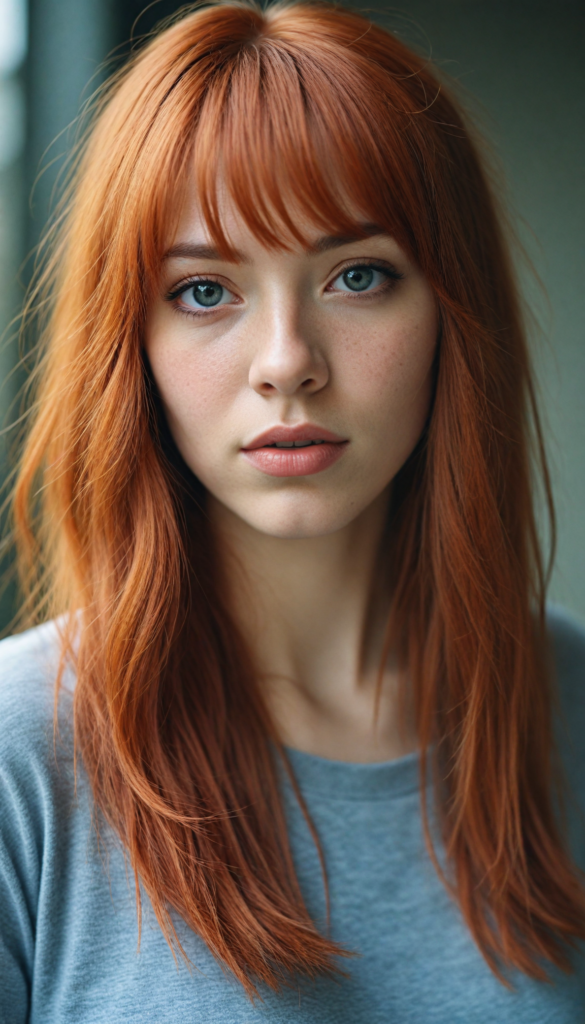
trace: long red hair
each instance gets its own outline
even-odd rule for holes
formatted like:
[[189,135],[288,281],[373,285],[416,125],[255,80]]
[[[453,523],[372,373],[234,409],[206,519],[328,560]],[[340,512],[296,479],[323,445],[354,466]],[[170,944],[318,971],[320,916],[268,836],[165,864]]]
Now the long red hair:
[[122,838],[137,876],[171,945],[175,939],[169,910],[174,907],[251,993],[260,981],[276,988],[290,974],[335,970],[338,947],[316,930],[303,903],[290,855],[275,763],[278,740],[257,688],[253,659],[226,606],[204,512],[204,499],[170,445],[141,347],[146,303],[188,174],[194,174],[211,238],[227,255],[217,188],[220,178],[252,232],[268,247],[304,242],[297,211],[328,233],[356,234],[351,206],[392,235],[419,264],[436,293],[441,323],[433,409],[424,437],[394,482],[389,565],[395,588],[387,635],[413,691],[423,775],[429,754],[447,858],[444,875],[484,956],[497,973],[508,965],[541,979],[546,961],[568,969],[567,944],[585,936],[585,898],[553,814],[551,705],[544,619],[544,577],[532,505],[534,467],[545,469],[524,332],[510,260],[491,190],[460,111],[424,60],[358,13],[326,4],[277,4],[264,11],[253,2],[229,2],[193,10],[146,44],[103,93],[42,280],[51,310],[37,375],[36,400],[15,494],[15,519],[29,604],[39,617],[64,613],[76,631],[75,735],[98,807]]

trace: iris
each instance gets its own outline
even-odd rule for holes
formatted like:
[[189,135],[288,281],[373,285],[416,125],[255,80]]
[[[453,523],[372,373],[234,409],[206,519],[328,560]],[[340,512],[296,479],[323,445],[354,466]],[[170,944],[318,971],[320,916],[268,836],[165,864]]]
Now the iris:
[[193,285],[192,289],[193,297],[196,303],[202,306],[209,307],[217,305],[221,300],[224,290],[221,284],[211,281],[202,281]]
[[367,289],[372,283],[374,276],[374,269],[367,267],[355,267],[346,271],[343,275],[344,283],[353,291],[362,291]]

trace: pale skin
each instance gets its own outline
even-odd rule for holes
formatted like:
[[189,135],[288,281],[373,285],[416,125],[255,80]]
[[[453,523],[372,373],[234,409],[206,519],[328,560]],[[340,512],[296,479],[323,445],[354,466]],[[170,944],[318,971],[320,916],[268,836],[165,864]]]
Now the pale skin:
[[[424,275],[391,237],[369,226],[366,240],[334,239],[307,225],[310,249],[291,242],[292,250],[268,250],[251,234],[237,213],[226,207],[223,224],[240,257],[234,262],[216,258],[194,194],[185,201],[174,238],[170,240],[148,313],[144,343],[173,437],[185,461],[209,491],[208,513],[226,556],[225,569],[236,616],[252,648],[267,703],[284,744],[326,758],[355,762],[389,761],[417,749],[414,728],[398,719],[393,658],[384,667],[382,698],[375,718],[375,696],[384,625],[389,599],[378,570],[392,480],[418,442],[429,413],[438,322],[435,297]],[[270,475],[251,463],[244,453],[258,436],[273,427],[307,425],[330,431],[343,442],[335,464],[307,475]]]

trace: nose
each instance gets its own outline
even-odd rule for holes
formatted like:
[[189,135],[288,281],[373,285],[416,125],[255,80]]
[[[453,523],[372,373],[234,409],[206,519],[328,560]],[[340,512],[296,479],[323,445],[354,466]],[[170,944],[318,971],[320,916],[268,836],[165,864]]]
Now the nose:
[[325,356],[315,336],[316,331],[310,332],[308,327],[301,328],[295,309],[281,306],[271,314],[264,315],[256,335],[257,345],[249,370],[249,384],[259,395],[266,396],[277,393],[290,397],[297,393],[310,394],[323,389],[329,380],[329,370]]

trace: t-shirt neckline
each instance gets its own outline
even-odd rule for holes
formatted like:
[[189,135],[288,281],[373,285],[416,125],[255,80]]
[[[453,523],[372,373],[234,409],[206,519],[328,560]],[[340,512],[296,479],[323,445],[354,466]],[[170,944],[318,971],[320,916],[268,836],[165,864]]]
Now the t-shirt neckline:
[[417,751],[389,761],[365,763],[358,763],[333,760],[291,748],[284,747],[301,792],[318,794],[335,799],[373,800],[392,798],[417,791],[420,785],[419,768],[420,759]]

